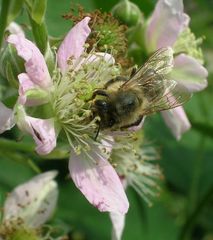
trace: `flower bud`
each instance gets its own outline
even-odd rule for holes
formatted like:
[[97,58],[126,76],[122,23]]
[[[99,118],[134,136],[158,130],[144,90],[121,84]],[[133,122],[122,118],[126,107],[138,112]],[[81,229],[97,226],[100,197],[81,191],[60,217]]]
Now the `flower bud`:
[[113,7],[112,12],[113,16],[114,16],[120,20],[123,23],[129,26],[135,26],[138,22],[143,21],[143,15],[142,13],[136,4],[133,3],[128,0],[123,0]]
[[127,34],[127,36],[129,44],[135,43],[142,48],[144,48],[144,26],[143,22],[138,22],[138,24],[128,29]]
[[18,82],[17,75],[24,71],[24,62],[20,57],[19,58],[15,49],[12,45],[9,44],[5,46],[0,55],[0,74],[7,79],[12,86],[17,88],[18,86]]
[[142,49],[135,43],[134,43],[132,44],[131,44],[128,50],[128,56],[134,59],[134,61],[136,64],[141,65],[143,62],[143,58],[144,54]]
[[45,61],[48,67],[48,69],[51,76],[55,68],[55,58],[54,53],[49,44],[48,42],[47,44],[47,48],[45,54]]

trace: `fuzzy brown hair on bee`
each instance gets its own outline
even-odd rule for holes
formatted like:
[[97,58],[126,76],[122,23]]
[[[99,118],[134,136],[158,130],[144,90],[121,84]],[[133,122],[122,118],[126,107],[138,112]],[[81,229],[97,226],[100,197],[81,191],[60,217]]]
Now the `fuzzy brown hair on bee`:
[[170,79],[169,73],[171,72],[173,65],[173,50],[169,47],[167,48],[162,48],[156,51],[148,60],[148,61],[128,78],[120,76],[117,77],[108,81],[102,89],[95,90],[93,94],[92,112],[94,117],[98,116],[100,120],[99,125],[99,130],[105,129],[116,130],[125,129],[139,124],[143,117],[143,116],[164,110],[171,109],[181,105],[188,100],[191,96],[187,89],[174,80]]

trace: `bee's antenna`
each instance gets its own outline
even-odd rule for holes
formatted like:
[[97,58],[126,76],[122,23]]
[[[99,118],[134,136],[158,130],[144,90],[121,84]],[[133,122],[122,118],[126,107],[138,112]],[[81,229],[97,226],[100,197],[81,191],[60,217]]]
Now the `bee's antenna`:
[[96,141],[100,131],[101,126],[101,122],[99,121],[98,127],[94,140]]

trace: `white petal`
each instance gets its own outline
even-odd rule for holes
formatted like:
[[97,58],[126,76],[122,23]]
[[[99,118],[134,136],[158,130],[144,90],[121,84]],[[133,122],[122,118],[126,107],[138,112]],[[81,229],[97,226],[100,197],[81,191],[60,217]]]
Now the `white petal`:
[[94,63],[99,61],[103,61],[103,60],[107,63],[113,65],[115,62],[115,60],[112,55],[107,53],[97,52],[98,53],[88,54],[89,55],[85,58],[86,57],[81,57],[76,61],[75,62],[75,67],[74,65],[75,70],[78,70],[82,64],[89,64]]
[[4,207],[4,214],[3,219],[4,221],[13,219],[21,218],[27,225],[31,227],[36,228],[46,222],[51,216],[55,208],[58,196],[57,183],[53,180],[58,173],[55,171],[51,171],[36,176],[29,181],[18,186],[10,193],[5,202]]
[[15,22],[11,22],[7,28],[8,31],[12,34],[22,34],[20,35],[25,36],[25,34],[21,26]]

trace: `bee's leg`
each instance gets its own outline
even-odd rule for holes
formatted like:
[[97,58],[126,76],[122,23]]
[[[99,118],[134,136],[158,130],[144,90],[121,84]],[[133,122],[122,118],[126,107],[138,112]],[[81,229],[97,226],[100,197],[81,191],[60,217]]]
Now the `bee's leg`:
[[108,95],[106,91],[101,89],[98,89],[94,91],[91,98],[86,101],[91,101],[92,100],[98,95],[104,96],[108,97]]
[[137,71],[137,68],[135,67],[133,67],[130,75],[130,78],[134,76]]
[[118,76],[108,81],[107,82],[104,86],[105,90],[106,89],[111,85],[116,82],[120,82],[118,81],[123,82],[127,81],[127,78],[122,76]]
[[142,115],[140,116],[139,117],[136,121],[131,124],[126,125],[121,127],[121,130],[124,130],[131,127],[138,126],[141,122],[142,121],[144,116]]
[[98,95],[104,96],[108,97],[108,93],[104,90],[100,89],[98,89],[94,91],[92,97],[93,95],[93,98]]
[[99,120],[98,124],[98,128],[95,136],[94,139],[96,141],[98,136],[100,132],[101,126],[101,122]]

